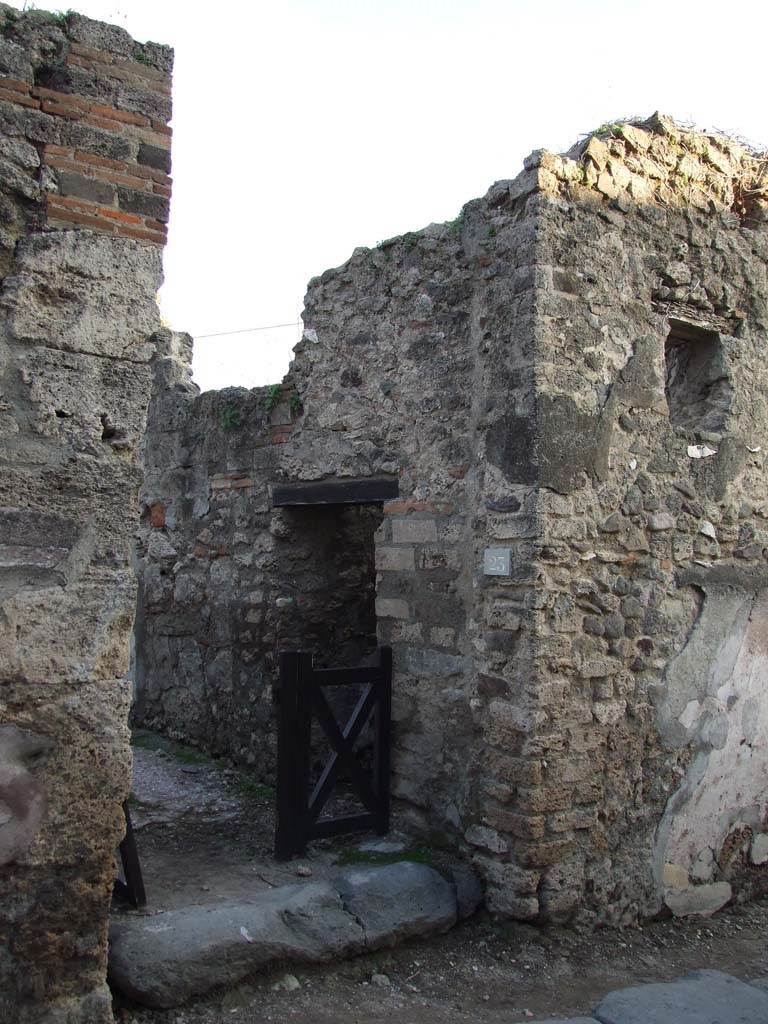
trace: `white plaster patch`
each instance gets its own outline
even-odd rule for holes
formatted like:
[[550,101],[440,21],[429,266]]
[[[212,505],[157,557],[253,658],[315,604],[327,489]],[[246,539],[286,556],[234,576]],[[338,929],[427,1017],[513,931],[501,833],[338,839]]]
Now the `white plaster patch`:
[[750,849],[750,860],[753,865],[762,865],[768,862],[768,834],[764,833],[758,833],[752,838]]
[[687,729],[691,729],[699,719],[703,710],[703,704],[698,700],[693,700],[688,702],[682,715],[679,716],[678,721]]
[[693,886],[683,890],[671,889],[665,895],[665,901],[675,917],[700,916],[706,917],[710,916],[725,905],[732,898],[732,890],[730,885],[727,881],[703,885]]
[[[663,885],[663,863],[678,864],[690,871],[703,849],[719,850],[735,823],[759,825],[768,803],[768,704],[765,700],[765,680],[768,675],[768,592],[763,592],[750,605],[739,610],[726,602],[713,601],[706,624],[700,623],[679,659],[685,671],[668,673],[672,691],[691,685],[691,680],[704,680],[707,693],[686,702],[677,720],[686,730],[689,739],[699,749],[677,792],[670,798],[658,833],[657,876]],[[713,891],[697,896],[708,907],[726,893]],[[720,639],[713,644],[714,622],[720,619]],[[671,691],[667,700],[673,705],[682,695]],[[713,911],[698,909],[691,913],[707,913]],[[680,904],[673,912],[685,912]],[[698,676],[689,670],[698,667]]]
[[690,874],[692,881],[702,883],[711,881],[713,877],[715,866],[714,856],[713,852],[709,847],[699,852],[692,867]]
[[688,445],[687,452],[689,457],[697,459],[706,458],[711,456],[717,454],[717,451],[704,444]]

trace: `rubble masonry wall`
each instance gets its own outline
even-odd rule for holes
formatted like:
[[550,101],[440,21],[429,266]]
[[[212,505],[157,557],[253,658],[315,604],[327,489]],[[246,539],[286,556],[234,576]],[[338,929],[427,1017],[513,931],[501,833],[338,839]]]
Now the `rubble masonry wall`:
[[111,1020],[111,1001],[106,987],[107,917],[115,870],[115,851],[124,829],[121,807],[130,787],[128,661],[136,593],[132,554],[140,476],[138,449],[145,427],[159,317],[156,304],[169,195],[171,50],[154,44],[138,45],[124,31],[71,14],[23,13],[0,5],[0,749],[0,1018],[13,1022],[66,1021],[102,1024]]
[[[598,918],[615,922],[651,915],[665,902],[676,914],[711,909],[765,884],[761,864],[767,822],[765,673],[766,497],[765,457],[768,421],[766,233],[766,164],[727,139],[684,130],[658,117],[645,126],[621,126],[562,159],[542,155],[539,167],[547,200],[542,210],[538,252],[546,283],[540,293],[537,350],[539,466],[540,607],[536,614],[539,703],[533,732],[543,779],[529,806],[529,830],[540,830],[538,912],[556,918],[581,905]],[[664,348],[670,332],[690,338],[691,351],[707,354],[703,371],[691,363],[675,378],[676,345]],[[697,395],[681,423],[670,415],[676,392],[689,386]]]
[[[272,510],[269,485],[277,481],[380,476],[398,478],[401,498],[386,503],[375,540],[378,637],[393,646],[395,667],[393,783],[401,824],[472,859],[485,880],[491,910],[520,918],[620,923],[655,913],[666,903],[676,914],[710,909],[762,885],[766,806],[761,669],[765,571],[766,287],[765,162],[728,139],[685,130],[658,116],[646,123],[607,126],[562,157],[536,152],[516,179],[497,183],[454,221],[380,243],[309,283],[302,338],[278,405],[270,410],[269,391],[180,394],[177,410],[152,418],[152,430],[187,439],[161,457],[145,500],[144,579],[158,597],[145,600],[142,640],[146,670],[139,678],[139,706],[159,708],[173,690],[173,729],[218,752],[271,771],[274,719],[268,693],[280,644],[296,637],[297,560],[322,582],[325,572],[282,510]],[[483,572],[485,550],[508,549],[509,572],[491,576]],[[186,614],[183,670],[169,654],[179,614]],[[215,641],[196,637],[202,618]],[[205,687],[203,710],[193,686]]]
[[356,664],[376,647],[373,535],[380,517],[365,509],[297,511],[272,509],[269,484],[279,476],[279,449],[291,428],[290,391],[230,389],[200,395],[189,379],[189,339],[169,335],[167,356],[157,363],[158,377],[150,413],[151,429],[146,446],[139,551],[141,586],[136,633],[136,723],[196,743],[216,755],[225,756],[267,777],[275,771],[274,691],[278,650],[310,645],[326,663]]
[[[318,548],[317,511],[272,509],[270,484],[284,480],[386,476],[398,478],[403,500],[386,503],[376,537],[378,641],[393,645],[397,675],[395,790],[420,828],[455,833],[460,823],[456,780],[466,775],[467,739],[472,730],[466,684],[469,645],[466,609],[471,591],[471,521],[465,513],[476,485],[471,468],[480,410],[477,349],[482,343],[474,280],[480,274],[461,243],[462,221],[357,252],[348,265],[313,281],[307,299],[306,332],[279,400],[270,410],[270,389],[230,390],[198,396],[188,386],[158,390],[150,419],[142,537],[144,596],[137,639],[137,722],[158,726],[268,774],[273,770],[275,737],[272,692],[279,648],[302,645],[329,661],[328,625],[351,618],[373,573],[364,560],[345,559],[343,587]],[[521,268],[519,281],[505,292],[517,303],[531,277],[523,271],[529,239],[524,228],[509,233],[510,252]],[[322,513],[333,522],[339,512]]]

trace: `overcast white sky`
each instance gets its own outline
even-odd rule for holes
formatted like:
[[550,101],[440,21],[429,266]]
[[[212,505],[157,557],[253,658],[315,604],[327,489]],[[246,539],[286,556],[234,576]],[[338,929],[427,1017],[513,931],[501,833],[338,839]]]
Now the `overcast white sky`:
[[[455,217],[461,206],[498,179],[516,175],[527,152],[542,147],[560,151],[601,122],[661,110],[680,119],[729,130],[761,143],[768,139],[764,54],[768,15],[766,0],[746,0],[728,5],[702,0],[284,0],[206,3],[170,0],[74,0],[78,12],[124,26],[135,38],[171,44],[176,50],[174,94],[173,202],[161,305],[174,327],[196,335],[298,321],[307,279],[345,261],[355,247]],[[292,327],[197,341],[194,372],[200,387],[253,386],[281,379],[301,328]]]

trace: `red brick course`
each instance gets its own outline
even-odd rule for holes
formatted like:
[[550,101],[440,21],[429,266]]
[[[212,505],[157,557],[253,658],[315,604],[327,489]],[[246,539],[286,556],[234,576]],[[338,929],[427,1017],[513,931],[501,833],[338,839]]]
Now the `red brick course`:
[[164,504],[158,502],[150,506],[150,523],[153,528],[164,528],[166,521],[166,508]]
[[165,227],[158,222],[147,219],[115,209],[110,209],[82,199],[73,199],[56,195],[49,195],[46,200],[47,227],[68,228],[79,226],[163,245],[167,238]]
[[[112,203],[106,202],[105,190],[93,185],[94,198],[101,202],[51,193],[43,200],[44,226],[53,229],[84,227],[164,245],[168,231],[158,216],[164,216],[159,207],[153,217],[120,209],[121,202],[135,207],[137,201],[131,197],[137,192],[170,199],[172,179],[164,171],[132,160],[120,161],[81,149],[48,143],[42,147],[42,166],[80,178],[68,178],[69,187],[79,181],[86,190],[86,179],[132,190],[131,194],[114,189]],[[123,138],[135,139],[148,146],[166,150],[170,148],[171,128],[144,115],[110,106],[85,97],[30,84],[13,78],[0,76],[0,101],[20,107],[39,110],[44,114],[66,121],[79,121]],[[82,67],[92,63],[100,73],[166,94],[170,93],[170,87],[162,73],[133,61],[119,61],[110,55],[72,43],[70,61]],[[277,443],[284,439],[275,437]]]
[[31,92],[31,86],[29,83],[9,77],[3,77],[0,80],[4,89],[21,92],[27,94]]
[[292,432],[292,425],[278,425],[276,426],[272,426],[270,432],[271,444],[282,444],[286,443],[290,440]]
[[[0,100],[12,103],[29,108],[40,109],[40,101],[17,92],[4,89],[0,86]],[[0,80],[1,85],[4,80]]]
[[391,516],[403,515],[411,512],[427,512],[442,515],[447,515],[453,513],[453,505],[448,502],[438,502],[420,501],[409,499],[397,499],[383,504],[383,511],[384,515]]

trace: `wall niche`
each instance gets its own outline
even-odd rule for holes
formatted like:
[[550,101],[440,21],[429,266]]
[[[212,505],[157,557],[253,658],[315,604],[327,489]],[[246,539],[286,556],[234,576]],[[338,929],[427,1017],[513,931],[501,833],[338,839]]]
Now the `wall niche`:
[[721,335],[717,331],[682,320],[670,319],[670,330],[665,343],[665,390],[671,425],[686,432],[719,432],[724,430],[731,405],[732,387],[728,376]]

